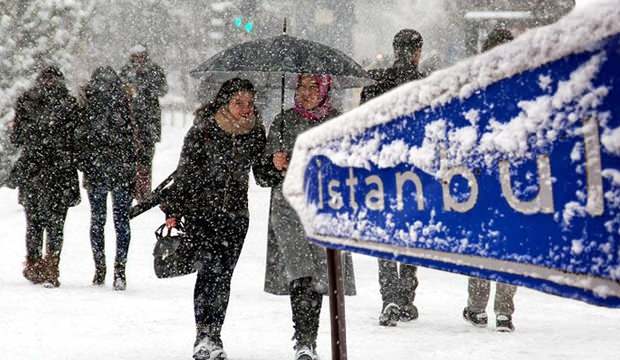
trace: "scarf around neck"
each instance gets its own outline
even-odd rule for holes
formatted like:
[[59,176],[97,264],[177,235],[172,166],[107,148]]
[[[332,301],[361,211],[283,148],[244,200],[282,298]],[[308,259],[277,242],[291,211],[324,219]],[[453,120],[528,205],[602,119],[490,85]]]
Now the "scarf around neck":
[[255,116],[245,119],[235,119],[227,108],[228,107],[222,107],[214,116],[216,122],[219,127],[227,133],[231,135],[244,135],[250,133],[254,127],[255,123]]

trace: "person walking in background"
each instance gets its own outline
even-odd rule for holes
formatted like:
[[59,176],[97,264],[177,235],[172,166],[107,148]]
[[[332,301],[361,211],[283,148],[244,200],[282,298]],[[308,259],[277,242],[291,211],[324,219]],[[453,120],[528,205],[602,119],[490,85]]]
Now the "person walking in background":
[[104,246],[104,229],[106,221],[106,209],[108,193],[111,193],[113,202],[113,215],[116,233],[116,256],[114,266],[114,279],[113,286],[115,290],[125,290],[126,284],[125,271],[130,240],[130,228],[128,212],[131,203],[136,167],[135,145],[133,140],[134,126],[130,114],[129,99],[123,88],[121,80],[111,66],[97,68],[93,73],[91,79],[84,89],[83,115],[76,136],[81,148],[80,167],[84,174],[84,184],[87,191],[91,209],[90,239],[95,265],[95,273],[92,285],[100,286],[105,283],[106,265]]
[[[418,267],[387,260],[379,259],[379,276],[380,290],[383,302],[379,322],[380,326],[396,326],[398,321],[410,321],[418,318],[418,310],[414,303],[416,289],[418,285],[417,272]],[[395,61],[392,67],[379,72],[376,84],[364,88],[361,95],[361,104],[405,83],[421,79],[425,76],[418,70],[423,43],[423,39],[420,33],[412,29],[403,29],[396,34],[393,40],[393,45]]]
[[[477,327],[486,327],[488,322],[488,317],[486,311],[487,304],[490,296],[490,281],[485,279],[470,277],[468,283],[468,298],[467,305],[463,311],[463,316],[466,321]],[[514,312],[514,298],[517,289],[516,286],[500,283],[496,283],[496,288],[494,306],[494,311],[496,315],[496,330],[502,332],[511,332],[515,330],[512,320],[512,316]],[[483,53],[499,45],[513,40],[513,36],[510,31],[502,28],[495,28],[489,35],[482,48]]]
[[[59,274],[59,264],[63,241],[64,225],[69,207],[77,205],[80,201],[79,184],[75,153],[74,134],[79,115],[79,108],[76,100],[67,89],[62,72],[55,66],[47,66],[38,75],[35,85],[18,98],[16,105],[11,140],[21,150],[21,154],[11,173],[11,181],[19,190],[19,202],[24,206],[27,224],[26,237],[27,256],[23,276],[34,284],[42,283],[47,287],[60,287]],[[46,253],[44,258],[42,252],[45,232],[46,236]]]
[[[266,161],[271,167],[269,173],[273,174],[266,182],[271,182],[272,189],[270,215],[270,222],[275,238],[268,239],[267,266],[265,290],[278,295],[290,294],[293,321],[294,325],[295,360],[317,360],[316,346],[323,295],[328,293],[326,250],[308,242],[301,222],[293,208],[289,205],[282,192],[282,183],[297,135],[340,114],[332,107],[329,95],[333,79],[328,75],[299,75],[295,95],[295,106],[276,117],[271,126],[265,151]],[[345,292],[349,295],[354,295],[355,291],[351,256],[347,253],[344,257],[345,279]],[[258,183],[261,175],[257,174]]]
[[161,135],[161,112],[159,98],[165,95],[168,90],[165,74],[162,68],[150,59],[146,48],[140,44],[130,49],[130,62],[121,69],[120,76],[125,85],[127,91],[131,98],[131,108],[136,126],[135,140],[137,145],[135,149],[138,155],[138,161],[135,188],[135,198],[141,202],[151,192],[152,164],[156,143],[160,141]]
[[231,278],[242,249],[249,223],[248,199],[249,173],[253,169],[255,173],[261,172],[262,156],[266,140],[265,133],[254,105],[255,91],[251,81],[235,78],[225,82],[213,100],[196,111],[195,123],[186,135],[174,182],[161,206],[167,217],[166,223],[171,228],[176,227],[179,220],[184,219],[185,231],[196,247],[197,279],[194,292],[194,307],[197,332],[193,357],[197,360],[226,360],[221,334],[230,295]]

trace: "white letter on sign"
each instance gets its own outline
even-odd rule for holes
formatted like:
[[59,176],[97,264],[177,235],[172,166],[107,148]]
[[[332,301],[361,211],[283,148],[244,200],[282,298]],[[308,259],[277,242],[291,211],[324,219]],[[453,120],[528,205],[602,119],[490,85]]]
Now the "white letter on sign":
[[585,142],[586,174],[587,172],[587,194],[586,211],[593,216],[598,216],[602,215],[604,211],[603,190],[601,171],[601,165],[600,142],[599,137],[598,122],[596,118],[590,118],[584,121],[583,129]]
[[365,199],[365,204],[368,209],[371,210],[381,211],[384,210],[384,188],[383,183],[380,177],[374,175],[366,178],[365,185],[376,184],[377,188],[378,189],[369,191]]
[[499,173],[502,192],[508,203],[513,209],[524,214],[548,213],[553,213],[554,210],[550,163],[549,159],[547,155],[542,155],[537,158],[538,172],[539,177],[538,181],[539,187],[539,191],[536,197],[530,201],[521,201],[515,196],[511,186],[510,167],[510,163],[505,160],[500,161],[499,166]]
[[403,189],[404,185],[407,181],[411,181],[415,186],[417,205],[418,210],[424,210],[424,200],[422,183],[419,177],[414,173],[410,171],[405,172],[396,174],[397,200],[397,210],[403,210],[404,208]]
[[358,205],[355,198],[355,188],[358,184],[358,181],[354,174],[353,168],[349,168],[349,176],[347,180],[346,179],[346,184],[349,188],[349,199],[350,207],[354,210],[358,208]]
[[[473,173],[467,168],[463,166],[457,166],[459,167],[452,168],[446,171],[441,180],[442,184],[443,196],[444,210],[449,211],[453,210],[457,212],[464,213],[472,209],[476,205],[479,190],[477,181]],[[468,201],[460,202],[456,201],[452,196],[450,192],[450,188],[451,180],[455,175],[459,175],[465,178],[468,182],[470,190]]]
[[329,202],[328,203],[331,208],[337,210],[341,209],[343,205],[343,201],[342,194],[338,191],[333,188],[337,188],[340,186],[340,182],[337,180],[331,180],[328,184],[328,190],[330,198]]
[[323,209],[324,205],[323,192],[323,178],[321,174],[321,163],[318,159],[316,163],[317,164],[317,168],[318,186],[319,206],[319,209]]

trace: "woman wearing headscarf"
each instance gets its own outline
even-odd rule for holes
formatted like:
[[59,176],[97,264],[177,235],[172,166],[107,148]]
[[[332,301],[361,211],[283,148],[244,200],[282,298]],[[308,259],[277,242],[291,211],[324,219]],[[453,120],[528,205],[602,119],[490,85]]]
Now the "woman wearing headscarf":
[[[332,78],[328,75],[315,75],[305,74],[299,76],[295,94],[295,103],[294,107],[277,116],[271,126],[267,142],[266,157],[271,164],[271,173],[276,175],[268,177],[272,189],[270,213],[270,232],[268,242],[265,290],[270,293],[278,295],[290,295],[295,343],[294,347],[296,360],[317,360],[316,343],[323,296],[328,290],[326,250],[306,241],[303,227],[297,215],[288,203],[282,192],[282,183],[297,135],[340,114],[332,105],[329,93],[332,85]],[[349,296],[355,293],[352,265],[350,254],[345,254],[345,291]]]
[[221,360],[226,358],[220,334],[229,300],[231,280],[235,266],[240,255],[249,224],[248,197],[249,171],[259,172],[266,139],[264,130],[254,105],[255,91],[251,81],[235,78],[224,83],[213,100],[197,110],[195,123],[186,136],[174,181],[162,207],[167,216],[168,227],[176,227],[179,219],[183,218],[187,235],[197,248],[197,279],[194,292],[194,308],[197,333],[193,355],[196,360]]
[[[60,287],[59,274],[59,264],[63,241],[64,225],[69,207],[77,205],[80,201],[78,176],[75,151],[74,134],[79,115],[79,110],[76,99],[70,94],[66,86],[62,72],[55,66],[48,66],[41,71],[34,86],[19,97],[16,104],[14,123],[10,141],[21,150],[21,155],[11,173],[11,182],[19,188],[19,201],[25,208],[27,226],[26,237],[27,256],[23,274],[25,278],[34,283],[42,283],[47,287]],[[43,258],[43,250],[44,233],[46,233],[46,254]]]
[[97,68],[93,73],[91,79],[84,89],[84,110],[81,123],[78,129],[77,136],[82,148],[80,166],[84,174],[84,184],[87,191],[91,209],[90,239],[95,265],[94,285],[101,286],[105,283],[106,267],[104,244],[104,229],[106,221],[106,208],[108,193],[111,193],[113,204],[113,215],[116,234],[116,253],[113,286],[115,290],[125,290],[126,284],[125,271],[130,240],[130,229],[128,212],[132,199],[131,195],[136,165],[135,145],[133,140],[134,126],[130,113],[129,101],[119,77],[110,66]]

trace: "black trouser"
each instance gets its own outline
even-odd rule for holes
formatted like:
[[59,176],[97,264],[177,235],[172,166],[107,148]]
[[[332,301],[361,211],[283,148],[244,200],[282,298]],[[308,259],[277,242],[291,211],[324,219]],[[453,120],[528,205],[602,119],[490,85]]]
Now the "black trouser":
[[131,194],[131,190],[127,187],[120,187],[110,190],[104,185],[100,184],[92,184],[88,192],[88,196],[91,208],[91,215],[90,238],[92,251],[96,266],[105,268],[105,253],[104,230],[107,213],[107,199],[108,193],[112,193],[113,205],[113,217],[116,233],[116,254],[115,263],[124,268],[127,258],[130,240],[130,226],[128,212],[132,201]]
[[27,258],[31,260],[39,259],[43,256],[42,252],[44,232],[47,233],[46,251],[48,256],[60,256],[62,250],[64,225],[69,207],[62,205],[49,205],[38,202],[35,198],[30,200],[24,205],[27,225],[26,240]]
[[379,259],[379,276],[380,290],[384,306],[389,303],[393,303],[402,306],[409,304],[413,304],[415,297],[415,291],[418,285],[417,275],[417,267],[392,261]]
[[292,315],[294,326],[294,338],[296,341],[296,347],[301,346],[308,346],[312,348],[316,348],[316,343],[318,332],[323,295],[316,291],[312,283],[312,278],[308,277],[294,280],[290,283],[290,294],[292,311]]
[[194,308],[197,331],[196,343],[207,337],[217,344],[222,345],[220,334],[225,317],[229,299],[231,281],[234,269],[240,255],[250,220],[245,216],[235,216],[228,214],[219,214],[206,218],[190,217],[186,219],[188,234],[193,241],[200,245],[198,261],[199,262],[197,278],[194,293]]

